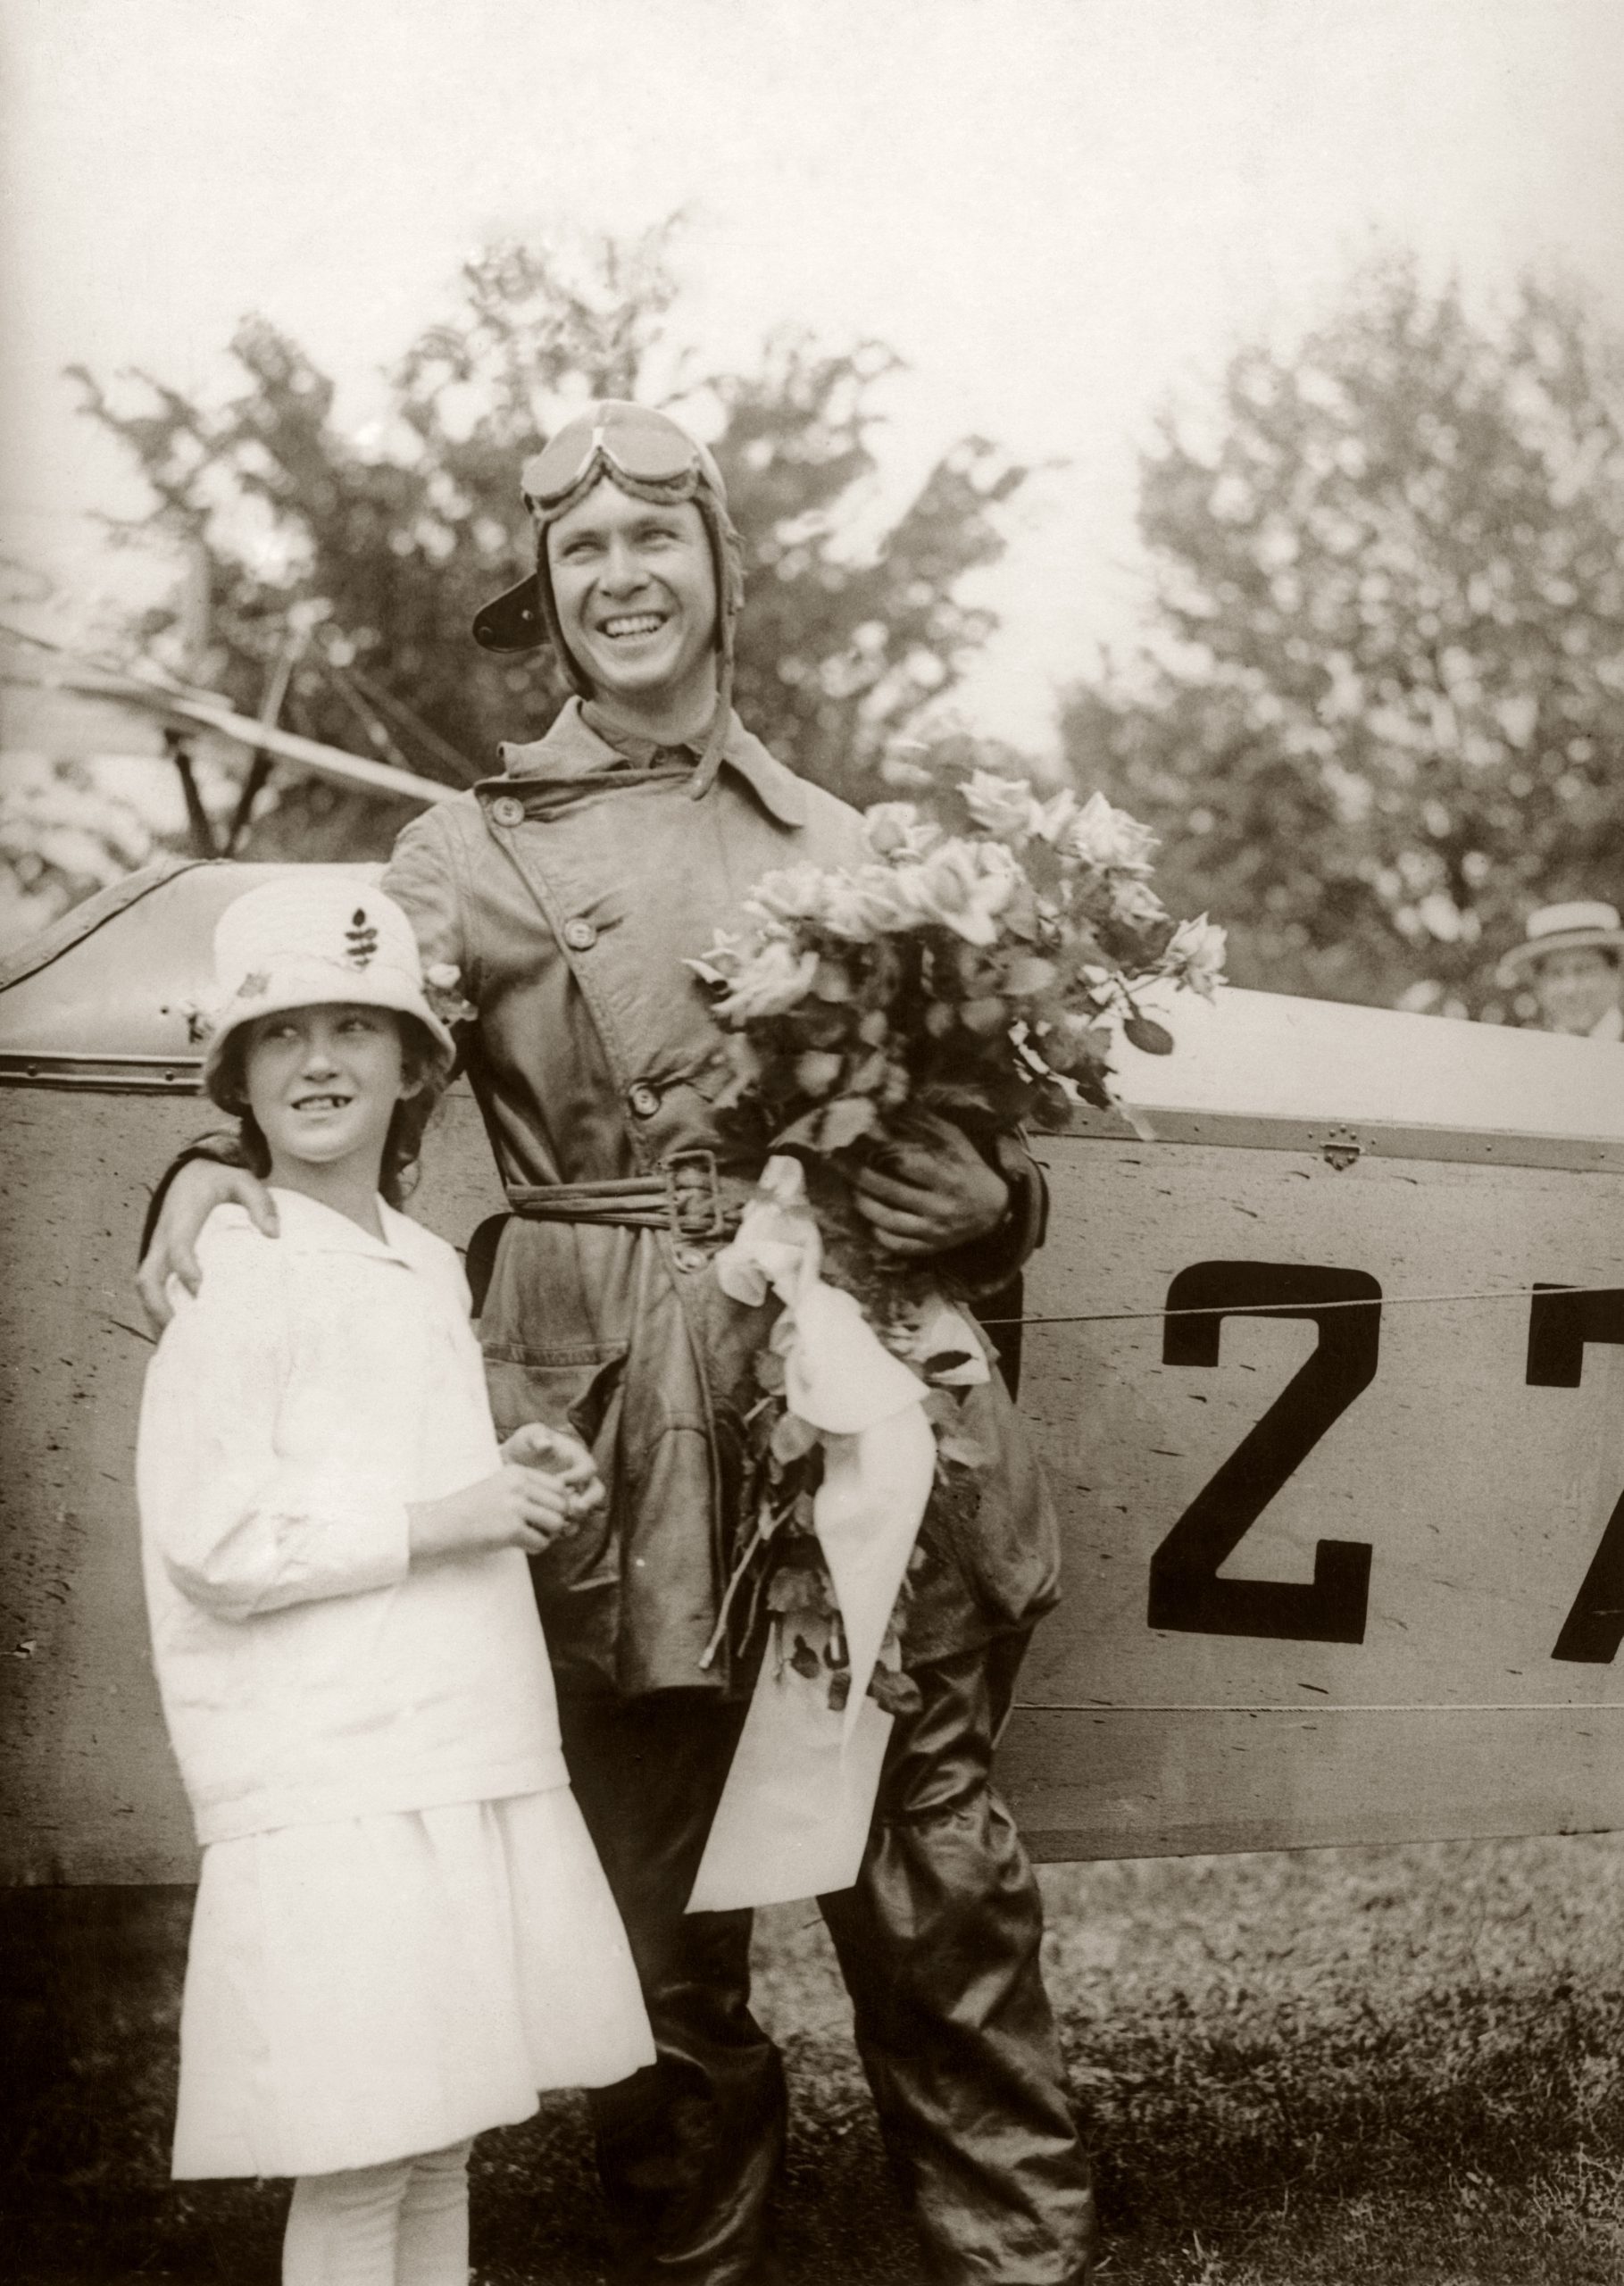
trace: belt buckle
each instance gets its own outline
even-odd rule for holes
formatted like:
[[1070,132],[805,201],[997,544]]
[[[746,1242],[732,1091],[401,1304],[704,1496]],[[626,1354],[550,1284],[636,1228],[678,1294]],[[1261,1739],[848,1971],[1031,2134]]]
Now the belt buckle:
[[[714,1153],[708,1148],[698,1147],[670,1154],[662,1163],[670,1227],[674,1236],[708,1238],[727,1236],[727,1223]],[[679,1188],[679,1176],[685,1168],[695,1171],[701,1179],[699,1187]]]

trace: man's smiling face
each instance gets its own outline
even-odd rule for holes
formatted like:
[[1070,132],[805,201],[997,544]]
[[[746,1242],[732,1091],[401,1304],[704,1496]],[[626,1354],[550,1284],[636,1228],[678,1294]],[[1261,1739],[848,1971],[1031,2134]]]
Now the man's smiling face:
[[570,650],[598,693],[636,707],[670,708],[714,689],[717,599],[710,546],[704,521],[692,501],[661,506],[633,498],[605,479],[546,530],[547,563],[560,627]]

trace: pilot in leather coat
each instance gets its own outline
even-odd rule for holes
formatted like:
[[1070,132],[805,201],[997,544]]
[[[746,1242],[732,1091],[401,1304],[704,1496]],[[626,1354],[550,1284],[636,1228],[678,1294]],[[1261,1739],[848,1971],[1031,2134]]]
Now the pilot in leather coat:
[[[593,1447],[610,1496],[602,1514],[534,1566],[571,1779],[633,1942],[660,2061],[590,2101],[621,2280],[756,2286],[777,2276],[770,2212],[784,2153],[786,2098],[779,2057],[749,2011],[750,1913],[684,1914],[751,1681],[724,1657],[703,1667],[738,1534],[742,1413],[759,1394],[751,1366],[771,1316],[729,1300],[708,1268],[756,1168],[730,1158],[714,1114],[727,1059],[704,991],[689,968],[764,872],[799,862],[837,865],[864,855],[856,813],[779,764],[730,711],[732,634],[742,592],[738,548],[714,460],[665,416],[607,404],[572,421],[525,471],[539,567],[475,622],[487,648],[524,650],[551,638],[577,693],[541,741],[503,749],[503,773],[427,812],[402,832],[384,885],[413,918],[427,967],[453,966],[474,1010],[463,1050],[511,1207],[490,1261],[480,1328],[498,1431],[534,1418],[573,1429]],[[887,2146],[936,2276],[956,2286],[1069,2286],[1089,2274],[1093,2200],[1039,1967],[1042,1903],[1019,1836],[988,1779],[991,1754],[1031,1627],[1058,1595],[1056,1521],[1012,1406],[998,1377],[968,1394],[967,1431],[992,1453],[973,1523],[928,1523],[904,1652],[923,1705],[895,1723],[871,1839],[856,1886],[822,1899]],[[632,734],[563,638],[547,546],[551,527],[607,484],[620,497],[692,504],[709,539],[716,590],[717,709],[702,740],[662,746]],[[973,1302],[1007,1281],[1041,1236],[1045,1195],[1037,1166],[1012,1140],[997,1154],[1010,1206],[995,1231],[936,1261],[945,1291]],[[575,453],[562,488],[546,496],[530,472]]]

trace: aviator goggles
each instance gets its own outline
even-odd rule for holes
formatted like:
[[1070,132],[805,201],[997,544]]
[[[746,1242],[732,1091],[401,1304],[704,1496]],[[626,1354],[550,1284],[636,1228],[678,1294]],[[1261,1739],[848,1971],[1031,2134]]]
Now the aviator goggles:
[[627,401],[604,401],[566,424],[541,450],[524,462],[521,474],[521,495],[531,512],[546,514],[576,491],[596,467],[632,485],[658,487],[674,499],[690,497],[704,477],[720,496],[720,477],[709,453],[665,414]]

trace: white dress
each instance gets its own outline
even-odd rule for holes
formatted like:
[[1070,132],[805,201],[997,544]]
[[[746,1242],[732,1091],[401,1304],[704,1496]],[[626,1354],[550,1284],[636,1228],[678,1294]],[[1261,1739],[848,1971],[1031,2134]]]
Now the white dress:
[[213,1844],[205,1851],[192,1931],[182,2014],[180,2087],[173,2159],[176,2178],[321,2173],[438,2149],[485,2130],[529,2117],[541,2089],[610,2084],[654,2060],[654,2051],[621,1923],[571,1791],[563,1788],[504,1799],[286,1828]]
[[422,1568],[411,1564],[408,1505],[479,1481],[499,1464],[460,1266],[443,1242],[384,1207],[382,1240],[299,1194],[277,1192],[282,1236],[266,1240],[235,1207],[218,1211],[199,1245],[205,1274],[197,1301],[180,1305],[147,1373],[137,1457],[146,1581],[158,1681],[204,1853],[184,1990],[176,2177],[319,2175],[430,2152],[531,2115],[541,2089],[612,2084],[655,2058],[624,1930],[567,1779],[547,1660],[524,1557],[514,1549]]

